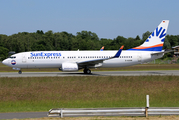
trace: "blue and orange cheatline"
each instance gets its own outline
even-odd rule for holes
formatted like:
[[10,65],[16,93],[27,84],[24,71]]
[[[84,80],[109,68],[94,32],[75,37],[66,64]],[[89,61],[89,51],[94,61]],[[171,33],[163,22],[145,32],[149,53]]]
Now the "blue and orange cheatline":
[[147,47],[139,46],[128,50],[136,50],[141,51],[139,50],[144,51],[161,51],[163,47],[163,43],[156,45]]

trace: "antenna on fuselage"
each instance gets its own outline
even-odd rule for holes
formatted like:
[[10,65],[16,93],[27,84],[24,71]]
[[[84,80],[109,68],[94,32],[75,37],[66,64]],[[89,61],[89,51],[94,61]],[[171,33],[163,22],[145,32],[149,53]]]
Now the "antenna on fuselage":
[[16,53],[15,51],[10,51],[8,54],[8,58],[12,55]]

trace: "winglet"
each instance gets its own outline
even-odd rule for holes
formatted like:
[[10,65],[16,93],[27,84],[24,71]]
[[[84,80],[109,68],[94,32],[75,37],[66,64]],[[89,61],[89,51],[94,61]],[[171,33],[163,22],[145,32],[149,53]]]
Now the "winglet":
[[121,46],[121,47],[118,51],[113,58],[118,58],[120,55],[122,51],[124,46]]
[[104,50],[104,46],[99,50],[102,51]]

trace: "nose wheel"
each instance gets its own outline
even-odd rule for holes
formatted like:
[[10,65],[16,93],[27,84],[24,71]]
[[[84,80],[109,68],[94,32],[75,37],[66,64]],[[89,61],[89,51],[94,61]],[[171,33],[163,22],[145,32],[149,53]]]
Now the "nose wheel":
[[91,70],[89,69],[85,69],[82,71],[86,74],[91,74]]
[[17,72],[20,74],[22,74],[22,71],[20,70]]

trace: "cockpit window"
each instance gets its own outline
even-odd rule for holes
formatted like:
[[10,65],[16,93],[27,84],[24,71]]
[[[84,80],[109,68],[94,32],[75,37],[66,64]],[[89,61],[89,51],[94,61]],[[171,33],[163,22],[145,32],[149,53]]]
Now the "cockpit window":
[[15,59],[17,57],[15,56],[10,56],[11,59]]

